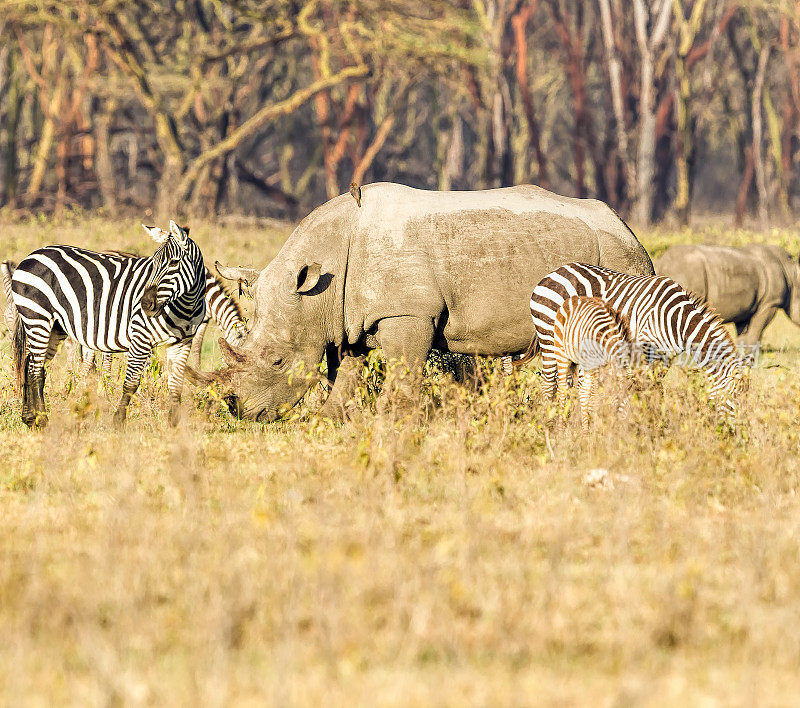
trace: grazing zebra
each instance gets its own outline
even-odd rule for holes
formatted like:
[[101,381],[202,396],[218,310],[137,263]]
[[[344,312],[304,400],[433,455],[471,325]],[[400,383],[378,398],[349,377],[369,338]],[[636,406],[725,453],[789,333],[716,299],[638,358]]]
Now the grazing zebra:
[[170,425],[177,424],[184,371],[193,335],[205,317],[205,281],[202,255],[198,247],[178,225],[171,221],[169,233],[157,227],[142,226],[160,246],[152,257],[142,258],[110,253],[100,253],[69,246],[49,246],[36,250],[20,262],[12,276],[12,294],[17,313],[13,348],[16,371],[23,390],[22,419],[29,426],[41,427],[47,423],[44,395],[44,363],[54,356],[61,341],[69,337],[88,349],[110,352],[127,352],[128,356],[122,396],[114,417],[116,425],[124,424],[129,401],[138,387],[142,372],[154,346],[167,342],[167,355]]
[[580,374],[578,393],[583,428],[587,429],[597,406],[596,398],[597,370],[610,362],[620,369],[630,367],[630,347],[625,326],[606,302],[599,298],[592,297],[572,296],[563,301],[555,315],[553,329],[553,346],[542,353],[542,373],[544,394],[552,400],[558,393],[558,400],[563,404],[567,398],[568,376],[574,368],[578,367]]
[[[635,344],[641,345],[650,361],[658,350],[668,356],[684,352],[693,364],[705,369],[711,380],[710,397],[723,413],[734,414],[736,409],[735,396],[741,392],[745,384],[745,362],[738,354],[733,341],[716,314],[703,301],[684,290],[674,280],[661,276],[637,276],[620,273],[603,267],[578,263],[571,263],[560,267],[543,278],[533,291],[530,303],[532,318],[542,356],[552,356],[554,345],[554,321],[558,310],[567,298],[578,295],[601,298],[614,310]],[[536,349],[533,343],[526,358],[530,359]]]
[[[200,370],[200,358],[205,331],[211,318],[215,320],[224,337],[229,344],[236,346],[240,344],[246,335],[246,329],[240,308],[218,276],[214,275],[206,266],[205,271],[205,294],[206,316],[194,335],[188,360],[191,366],[196,370]],[[82,362],[79,375],[83,378],[89,373],[95,362],[95,351],[90,349],[83,349]],[[102,354],[102,372],[110,376],[113,354],[107,352]]]

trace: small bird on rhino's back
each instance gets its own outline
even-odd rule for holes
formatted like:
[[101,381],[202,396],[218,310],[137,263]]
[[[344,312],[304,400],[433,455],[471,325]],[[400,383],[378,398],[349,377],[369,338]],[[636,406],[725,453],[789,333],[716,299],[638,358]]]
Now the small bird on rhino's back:
[[355,182],[351,182],[349,189],[349,193],[353,196],[359,208],[361,207],[361,187],[357,184]]

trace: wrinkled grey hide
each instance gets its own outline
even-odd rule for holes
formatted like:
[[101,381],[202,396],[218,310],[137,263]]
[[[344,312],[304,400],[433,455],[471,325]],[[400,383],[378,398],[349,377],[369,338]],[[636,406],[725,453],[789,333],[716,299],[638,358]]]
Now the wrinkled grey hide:
[[[273,261],[258,276],[245,269],[219,267],[223,277],[255,281],[254,294],[256,309],[249,335],[241,346],[233,349],[220,342],[228,366],[216,377],[231,390],[228,400],[232,410],[245,417],[271,421],[298,400],[314,380],[290,372],[315,370],[327,350],[334,377],[338,360],[334,353],[362,352],[379,344],[389,359],[404,357],[411,366],[422,363],[432,347],[464,354],[504,355],[526,351],[534,334],[528,303],[533,288],[544,275],[565,262],[581,261],[635,274],[653,274],[652,264],[644,248],[620,218],[602,202],[562,197],[532,185],[476,192],[430,192],[389,183],[362,186],[362,207],[347,193],[315,209],[296,228]],[[347,397],[337,379],[331,396]]]
[[792,321],[800,326],[800,266],[786,251],[775,245],[751,244],[743,247],[734,247],[710,245],[680,245],[669,248],[655,263],[657,273],[670,277],[686,288],[705,298],[725,322],[735,323],[740,344],[752,345],[758,343],[765,329],[779,309],[783,309]]

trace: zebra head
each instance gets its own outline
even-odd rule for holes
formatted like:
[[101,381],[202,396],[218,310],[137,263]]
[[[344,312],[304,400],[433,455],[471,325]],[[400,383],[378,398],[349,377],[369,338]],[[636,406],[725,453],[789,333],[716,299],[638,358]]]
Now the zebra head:
[[160,245],[151,259],[151,273],[144,290],[141,300],[142,310],[149,317],[156,317],[162,314],[167,304],[180,297],[197,284],[197,272],[202,272],[204,267],[200,250],[188,236],[188,230],[177,225],[174,221],[170,221],[170,230],[166,231],[158,227],[149,227],[142,224],[145,230]]
[[710,398],[724,415],[733,417],[737,414],[741,400],[749,388],[750,372],[752,364],[748,359],[737,354],[733,354],[721,359],[718,364],[710,369],[711,383]]

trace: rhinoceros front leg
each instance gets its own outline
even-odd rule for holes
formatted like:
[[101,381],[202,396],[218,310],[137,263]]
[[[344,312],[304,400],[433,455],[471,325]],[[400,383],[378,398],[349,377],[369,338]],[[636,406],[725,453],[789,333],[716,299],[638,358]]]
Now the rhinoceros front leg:
[[777,307],[773,306],[768,306],[758,310],[749,321],[741,323],[736,323],[737,339],[739,344],[752,346],[758,344],[764,331],[777,313]]
[[399,316],[380,320],[378,324],[377,339],[384,352],[388,367],[387,378],[382,396],[395,395],[398,403],[415,402],[419,395],[422,372],[433,342],[434,332],[434,324],[432,319],[428,317]]
[[344,356],[333,368],[331,364],[331,358],[328,359],[328,379],[333,385],[326,401],[318,413],[323,417],[328,418],[335,422],[341,422],[347,418],[350,410],[355,404],[354,400],[356,391],[365,362],[365,356]]

